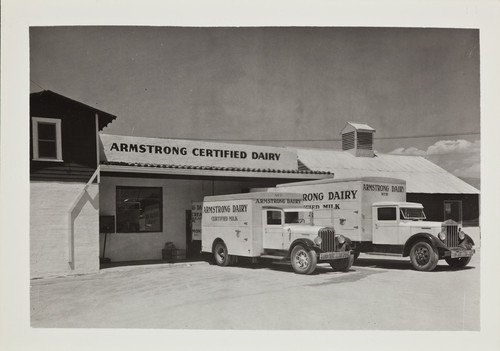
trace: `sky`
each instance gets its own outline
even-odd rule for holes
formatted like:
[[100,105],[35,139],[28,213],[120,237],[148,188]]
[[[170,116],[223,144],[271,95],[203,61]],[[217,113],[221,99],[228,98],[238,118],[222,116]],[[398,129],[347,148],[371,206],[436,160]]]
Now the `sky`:
[[154,27],[148,26],[107,27],[74,26],[70,27],[31,27],[30,32],[30,91],[51,90],[117,116],[116,120],[102,132],[112,134],[202,140],[267,145],[341,149],[340,132],[348,121],[365,123],[376,129],[374,147],[377,152],[423,156],[459,177],[480,178],[480,78],[479,31],[474,29],[316,27]]

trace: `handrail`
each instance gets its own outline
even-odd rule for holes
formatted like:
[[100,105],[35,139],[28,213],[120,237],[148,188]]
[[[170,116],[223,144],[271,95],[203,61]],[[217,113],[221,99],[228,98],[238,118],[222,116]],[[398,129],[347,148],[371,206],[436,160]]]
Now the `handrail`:
[[75,267],[74,256],[74,234],[73,217],[72,219],[73,212],[77,204],[85,193],[90,185],[92,184],[97,176],[98,183],[101,181],[99,176],[100,172],[100,166],[98,165],[95,171],[90,179],[73,202],[68,212],[68,226],[69,230],[68,235],[68,263],[73,271]]

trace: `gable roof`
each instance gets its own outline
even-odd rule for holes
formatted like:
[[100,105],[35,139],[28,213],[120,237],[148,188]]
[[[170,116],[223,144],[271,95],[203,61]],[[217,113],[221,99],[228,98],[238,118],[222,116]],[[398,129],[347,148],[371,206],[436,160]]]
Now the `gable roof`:
[[351,130],[353,129],[359,131],[364,131],[375,132],[375,129],[366,124],[350,122],[347,122],[343,129],[342,129],[341,133],[342,135],[345,131],[346,130]]
[[343,178],[370,177],[384,177],[397,178],[406,180],[408,193],[447,193],[480,194],[479,190],[421,156],[412,156],[385,154],[378,154],[374,157],[357,157],[345,151],[316,149],[297,149],[299,161],[312,171],[324,171],[334,173],[336,179]]
[[97,113],[99,117],[99,130],[101,130],[114,120],[116,119],[116,116],[77,101],[49,90],[43,90],[43,91],[32,93],[30,95],[30,99],[31,113],[39,113],[36,110],[50,106],[66,106],[70,110],[74,109],[84,111],[94,118],[95,114]]

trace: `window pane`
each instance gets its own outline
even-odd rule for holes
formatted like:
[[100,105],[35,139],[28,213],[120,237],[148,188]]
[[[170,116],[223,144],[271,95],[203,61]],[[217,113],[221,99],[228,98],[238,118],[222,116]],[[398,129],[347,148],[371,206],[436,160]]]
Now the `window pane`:
[[52,123],[38,123],[38,139],[41,140],[55,141],[56,139],[56,125]]
[[267,211],[267,224],[274,225],[280,225],[281,223],[281,211]]
[[396,220],[396,208],[390,207],[386,208],[378,208],[378,220]]
[[57,146],[56,141],[45,141],[39,140],[38,145],[38,157],[43,158],[52,158],[56,159],[57,157]]
[[162,188],[132,187],[117,187],[116,192],[117,232],[125,233],[138,232],[158,232],[162,231]]

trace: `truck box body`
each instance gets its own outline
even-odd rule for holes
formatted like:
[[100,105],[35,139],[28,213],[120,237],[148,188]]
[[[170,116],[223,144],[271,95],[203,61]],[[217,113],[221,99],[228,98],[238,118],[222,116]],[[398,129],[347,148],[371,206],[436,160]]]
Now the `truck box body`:
[[250,193],[214,196],[206,196],[204,199],[202,213],[202,231],[201,235],[203,252],[212,252],[213,248],[212,245],[217,238],[223,238],[228,250],[232,255],[250,257],[257,257],[263,254],[264,250],[264,245],[262,231],[263,220],[262,215],[264,207],[276,207],[285,208],[297,207],[301,208],[302,200],[302,194],[297,194],[270,192],[260,192],[258,193]]
[[316,225],[329,225],[334,227],[337,234],[341,234],[355,241],[372,241],[372,203],[383,201],[406,202],[406,182],[400,179],[376,177],[364,177],[351,179],[328,179],[282,184],[270,189],[268,191],[302,193],[303,205],[314,209],[314,219]]

